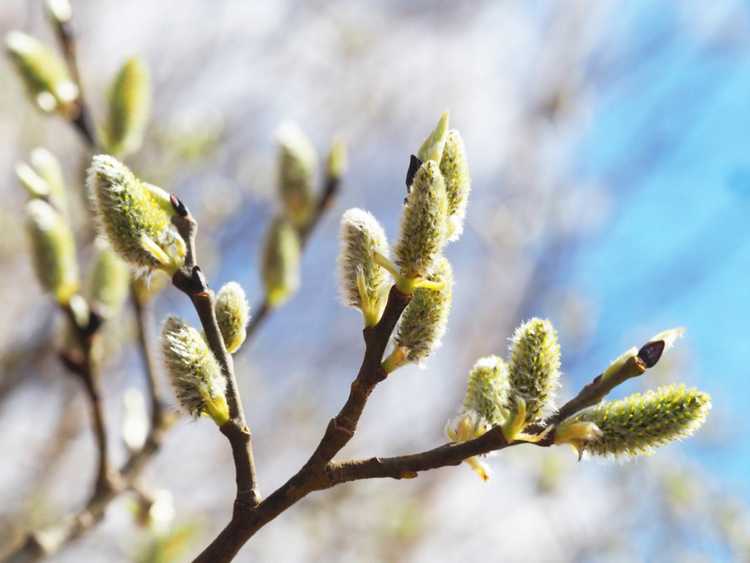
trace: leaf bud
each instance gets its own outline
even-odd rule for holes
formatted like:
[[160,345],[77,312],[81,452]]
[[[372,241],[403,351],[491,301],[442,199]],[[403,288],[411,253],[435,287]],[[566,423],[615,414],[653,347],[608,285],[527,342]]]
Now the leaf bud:
[[150,111],[151,98],[149,73],[145,64],[140,58],[134,57],[127,60],[118,72],[111,87],[109,95],[109,114],[105,132],[106,144],[109,153],[122,157],[136,152],[141,146]]

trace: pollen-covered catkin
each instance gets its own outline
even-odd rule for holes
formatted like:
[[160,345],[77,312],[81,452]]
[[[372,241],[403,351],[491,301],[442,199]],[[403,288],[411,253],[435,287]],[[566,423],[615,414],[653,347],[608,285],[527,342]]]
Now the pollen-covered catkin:
[[446,240],[447,212],[447,197],[444,180],[436,161],[430,160],[423,163],[415,174],[402,216],[399,240],[394,250],[401,275],[407,279],[414,279],[426,276],[431,270],[434,262],[440,255]]
[[106,129],[106,140],[108,151],[112,154],[122,157],[137,151],[141,145],[150,110],[150,82],[148,70],[145,64],[141,59],[135,57],[127,60],[116,76],[110,90],[109,99],[109,114]]
[[696,389],[689,389],[682,385],[667,385],[642,394],[636,393],[622,400],[603,402],[572,417],[567,421],[594,423],[600,431],[600,437],[586,441],[582,446],[584,450],[596,455],[609,456],[634,456],[652,453],[654,449],[670,442],[690,436],[703,424],[711,407],[710,396]]
[[29,202],[26,207],[27,217],[27,226],[31,243],[34,268],[37,278],[44,289],[52,294],[60,304],[67,305],[71,298],[79,289],[78,267],[73,233],[61,214],[45,201],[36,199]]
[[279,151],[279,195],[287,218],[298,228],[305,226],[311,217],[314,207],[313,184],[315,176],[317,161],[317,154],[314,147],[309,139],[296,124],[288,123],[281,127],[278,133]]
[[299,271],[301,250],[298,233],[291,223],[283,217],[277,217],[272,223],[266,236],[262,260],[262,277],[264,283],[267,303],[272,307],[280,306],[285,302],[297,291],[300,281]]
[[376,263],[373,256],[375,252],[387,257],[389,252],[389,248],[384,230],[373,215],[361,209],[355,208],[346,211],[342,216],[340,232],[339,274],[342,299],[346,305],[358,308],[362,311],[367,327],[378,323],[387,299],[387,292],[391,279],[385,269]]
[[66,112],[71,105],[78,97],[78,88],[72,80],[62,59],[52,50],[32,36],[19,31],[11,31],[6,36],[5,41],[8,54],[25,84],[27,90],[36,106],[45,112],[61,111]]
[[510,351],[509,376],[511,387],[511,395],[521,397],[526,403],[526,423],[533,423],[541,420],[545,408],[551,407],[555,392],[559,385],[560,349],[556,332],[549,320],[533,318],[516,329],[511,340]]
[[88,188],[92,198],[100,230],[120,257],[133,266],[148,270],[163,269],[169,273],[177,270],[184,262],[185,244],[171,221],[174,211],[168,193],[160,188],[141,181],[123,164],[110,155],[98,155],[93,157],[88,173]]
[[200,333],[177,317],[169,317],[164,323],[161,334],[161,345],[166,368],[179,403],[185,411],[195,417],[206,413],[220,426],[229,420],[228,406],[225,395],[226,381],[221,372],[220,366]]
[[216,298],[215,311],[218,324],[227,350],[231,353],[236,352],[246,339],[246,326],[250,318],[249,307],[244,290],[237,282],[228,282],[219,291]]
[[395,340],[397,347],[405,351],[405,355],[403,363],[410,362],[418,363],[425,359],[439,346],[441,338],[445,332],[451,303],[453,278],[451,265],[446,258],[440,257],[436,262],[432,273],[428,275],[426,279],[440,284],[440,288],[433,288],[421,287],[416,289],[412,299],[404,311],[399,323]]
[[447,241],[455,241],[460,237],[463,231],[463,226],[470,189],[471,181],[463,141],[458,131],[450,130],[447,135],[444,148],[440,162],[440,169],[445,181],[448,207]]

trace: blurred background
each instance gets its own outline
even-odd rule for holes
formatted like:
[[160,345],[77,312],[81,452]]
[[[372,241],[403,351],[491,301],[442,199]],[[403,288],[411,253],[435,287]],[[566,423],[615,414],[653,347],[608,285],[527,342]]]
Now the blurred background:
[[[241,389],[253,433],[261,488],[268,495],[304,462],[346,395],[361,358],[360,314],[338,302],[336,268],[338,219],[347,207],[366,207],[382,222],[392,240],[397,236],[407,161],[446,108],[465,139],[473,181],[465,235],[445,251],[455,270],[454,306],[443,346],[421,368],[406,367],[377,389],[344,456],[393,455],[427,449],[443,442],[443,426],[460,405],[468,369],[480,355],[505,354],[512,329],[529,316],[550,317],[561,335],[564,377],[561,399],[566,400],[624,350],[671,326],[685,326],[688,334],[655,370],[623,386],[616,396],[681,380],[711,393],[715,405],[707,424],[694,439],[660,449],[654,456],[627,462],[581,461],[567,448],[515,448],[489,459],[494,477],[484,484],[465,466],[430,472],[415,480],[362,482],[311,495],[259,532],[244,548],[237,561],[464,561],[476,558],[507,562],[750,561],[750,491],[745,477],[750,459],[746,327],[750,309],[748,214],[750,210],[750,9],[745,2],[566,1],[236,2],[72,1],[83,83],[97,122],[105,115],[106,89],[126,56],[141,55],[150,67],[155,98],[144,148],[127,162],[140,176],[180,195],[200,222],[199,256],[213,288],[237,279],[255,303],[263,297],[258,268],[263,236],[276,210],[276,130],[283,121],[294,120],[324,156],[335,136],[349,146],[349,167],[339,196],[309,241],[302,264],[302,288],[290,302],[274,313],[236,359]],[[62,160],[72,199],[80,193],[88,154],[69,124],[33,110],[8,60],[0,60],[0,225],[0,302],[0,546],[22,529],[54,522],[84,504],[94,476],[95,454],[81,385],[63,371],[54,352],[62,319],[33,278],[23,224],[24,194],[12,169],[36,146],[46,146]],[[234,493],[234,471],[227,443],[210,422],[180,420],[143,476],[144,485],[168,499],[157,526],[137,526],[133,499],[125,495],[111,505],[105,521],[53,561],[185,561],[196,555],[228,520]],[[123,396],[144,386],[130,308],[109,326],[103,384],[115,460],[122,461]],[[41,1],[2,0],[0,30],[21,29],[54,44]],[[167,287],[155,300],[155,323],[174,312],[198,324],[184,296]],[[83,198],[77,207],[82,263],[90,254]]]

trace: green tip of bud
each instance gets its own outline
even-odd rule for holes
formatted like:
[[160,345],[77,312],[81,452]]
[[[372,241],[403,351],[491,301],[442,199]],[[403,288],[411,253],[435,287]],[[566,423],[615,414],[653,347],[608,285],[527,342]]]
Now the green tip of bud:
[[69,0],[46,0],[45,4],[47,13],[53,22],[62,23],[60,24],[69,22],[72,17],[72,9]]
[[554,443],[558,445],[563,444],[570,444],[577,452],[580,461],[587,444],[602,437],[603,434],[601,430],[595,423],[568,419],[562,422],[554,431]]
[[6,36],[6,49],[19,74],[24,82],[27,90],[33,101],[38,108],[45,112],[60,111],[66,114],[79,96],[78,88],[71,79],[64,63],[58,55],[35,38],[19,31],[11,31]]
[[402,216],[400,233],[400,237],[395,249],[397,262],[403,277],[409,279],[424,277],[431,270],[433,263],[440,255],[445,243],[447,212],[447,196],[443,177],[435,160],[422,163],[414,177]]
[[279,195],[287,217],[296,227],[304,226],[309,220],[314,209],[313,184],[316,170],[317,154],[314,147],[309,139],[296,124],[286,123],[278,131],[279,153]]
[[98,155],[93,157],[88,173],[88,188],[91,195],[100,230],[120,257],[133,266],[147,270],[162,269],[171,274],[182,266],[185,255],[185,243],[170,220],[174,212],[167,193],[161,189],[141,181],[123,164],[113,157],[106,155]]
[[395,340],[397,345],[397,352],[400,348],[403,352],[403,363],[412,362],[419,363],[428,357],[439,345],[446,328],[451,303],[453,279],[452,268],[446,258],[440,257],[436,262],[433,272],[427,276],[427,280],[435,283],[435,287],[418,287],[414,292],[413,297],[403,313],[399,323]]
[[559,385],[560,351],[556,332],[550,321],[534,318],[517,328],[511,340],[509,374],[512,393],[524,399],[526,404],[526,423],[538,422],[543,416],[543,410],[550,407],[556,390]]
[[141,146],[150,111],[151,99],[149,74],[146,65],[141,59],[133,57],[127,60],[116,76],[111,87],[109,98],[109,114],[105,134],[108,150],[112,155],[124,156],[136,152]]
[[445,181],[448,204],[448,213],[447,236],[448,241],[455,241],[460,237],[463,231],[463,226],[471,183],[469,171],[463,141],[458,131],[450,130],[447,135],[445,145],[440,162],[440,169]]
[[196,418],[203,413],[210,416],[219,427],[230,419],[225,395],[226,381],[221,372],[221,368],[200,333],[177,317],[168,317],[163,326],[161,336],[162,350],[166,367],[178,400],[183,409]]
[[418,158],[424,162],[431,160],[437,163],[440,162],[446,142],[449,124],[449,112],[442,113],[436,127],[424,141],[421,146],[417,154]]
[[67,215],[67,199],[64,180],[60,164],[56,157],[46,149],[40,147],[33,149],[30,155],[31,166],[20,162],[16,167],[16,173],[22,185],[32,198],[38,198],[45,199],[64,215]]
[[604,402],[583,411],[564,422],[560,426],[581,422],[593,423],[600,430],[601,435],[582,444],[583,449],[595,455],[608,456],[633,456],[649,454],[656,448],[691,435],[703,424],[711,407],[710,396],[696,389],[688,389],[683,385],[668,385],[643,394],[636,393],[623,400]]
[[130,280],[130,271],[126,263],[121,260],[104,239],[98,238],[95,243],[96,253],[88,284],[92,303],[98,314],[104,318],[112,318],[119,313],[128,295]]
[[346,171],[347,165],[347,148],[344,142],[336,140],[332,145],[327,158],[326,167],[327,177],[334,179],[340,179]]
[[499,357],[494,355],[478,359],[469,374],[466,393],[463,405],[463,409],[478,412],[491,426],[503,423],[507,415],[510,386],[508,375],[508,368],[505,362]]
[[215,308],[216,318],[227,350],[231,353],[236,352],[244,342],[246,337],[246,326],[250,318],[249,305],[244,291],[238,282],[229,282],[223,286],[217,294]]
[[26,209],[28,221],[27,226],[31,242],[34,266],[37,277],[43,288],[54,295],[55,299],[61,304],[66,305],[79,288],[78,271],[74,238],[70,228],[60,213],[43,200],[35,199],[28,203]]
[[277,217],[272,223],[266,236],[262,262],[262,275],[265,288],[267,303],[272,307],[280,306],[288,300],[298,289],[300,282],[299,270],[301,249],[298,233],[291,223],[282,217]]
[[389,248],[384,230],[373,215],[361,209],[355,208],[346,211],[342,216],[340,235],[341,246],[338,260],[339,266],[341,294],[345,304],[360,309],[364,316],[366,326],[373,326],[379,321],[387,299],[387,294],[390,283],[388,274],[384,268],[376,263],[374,257],[375,252],[388,256]]

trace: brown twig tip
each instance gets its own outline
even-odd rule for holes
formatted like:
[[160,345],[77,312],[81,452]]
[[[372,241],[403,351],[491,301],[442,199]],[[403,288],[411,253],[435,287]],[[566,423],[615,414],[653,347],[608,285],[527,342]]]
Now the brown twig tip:
[[173,192],[170,196],[170,201],[175,211],[179,216],[184,218],[189,216],[190,213],[187,207]]
[[644,362],[647,368],[652,368],[657,364],[666,348],[666,343],[663,339],[656,341],[652,341],[647,343],[641,347],[637,354],[638,358]]

